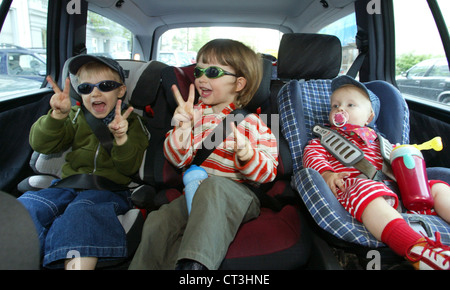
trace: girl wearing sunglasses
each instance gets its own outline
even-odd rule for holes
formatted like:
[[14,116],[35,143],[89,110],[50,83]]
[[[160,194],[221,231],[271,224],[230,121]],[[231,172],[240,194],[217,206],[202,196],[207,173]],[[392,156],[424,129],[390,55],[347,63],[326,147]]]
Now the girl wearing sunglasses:
[[[276,139],[270,130],[256,114],[249,114],[237,127],[232,123],[223,125],[232,127],[233,131],[224,142],[221,142],[200,166],[208,172],[208,178],[204,179],[196,191],[192,203],[190,214],[188,214],[185,196],[181,196],[158,210],[150,213],[145,223],[140,244],[129,269],[218,269],[240,225],[258,216],[260,212],[260,202],[252,190],[250,184],[258,184],[272,181],[275,177],[278,160]],[[174,127],[167,135],[164,146],[164,152],[167,159],[179,168],[186,168],[190,166],[199,146],[206,146],[203,141],[227,115],[236,109],[248,104],[259,87],[262,77],[262,62],[260,57],[240,42],[224,39],[218,39],[209,42],[199,50],[195,72],[195,86],[192,85],[186,102],[175,85],[173,89],[174,95],[178,104],[172,120]],[[196,90],[200,96],[198,105],[194,105]]]
[[[80,83],[74,88],[81,95],[82,105],[71,106],[69,77],[65,82],[65,86],[62,91],[49,75],[47,79],[55,92],[50,101],[51,110],[34,123],[30,133],[30,143],[33,149],[44,154],[63,152],[71,148],[62,169],[62,182],[74,179],[66,179],[80,176],[99,177],[96,181],[107,179],[107,184],[116,183],[116,188],[86,187],[86,182],[75,184],[77,188],[70,188],[53,186],[34,192],[26,192],[19,199],[29,211],[38,231],[43,257],[43,266],[48,268],[65,267],[69,269],[94,269],[98,261],[127,257],[126,236],[122,226],[117,219],[117,215],[124,214],[131,208],[129,191],[127,187],[131,180],[130,176],[136,173],[140,166],[148,141],[147,133],[143,129],[137,115],[132,112],[133,108],[124,106],[121,100],[126,90],[122,68],[112,59],[87,55],[81,55],[72,59],[69,64],[70,78]],[[104,123],[113,136],[113,144],[110,153],[103,147],[86,120],[87,112]]]

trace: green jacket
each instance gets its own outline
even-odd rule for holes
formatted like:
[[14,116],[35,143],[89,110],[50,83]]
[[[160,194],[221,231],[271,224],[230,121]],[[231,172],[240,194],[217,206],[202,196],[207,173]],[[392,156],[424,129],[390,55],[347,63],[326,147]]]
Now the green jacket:
[[48,154],[62,152],[72,147],[72,151],[66,155],[66,162],[63,166],[62,171],[62,178],[76,174],[91,173],[105,177],[113,181],[118,184],[127,185],[131,180],[130,176],[134,175],[138,170],[141,164],[144,152],[146,150],[148,143],[147,131],[143,128],[138,115],[133,112],[128,118],[128,140],[122,146],[118,146],[115,141],[110,156],[106,150],[101,146],[99,141],[92,131],[86,120],[82,111],[79,106],[73,106],[67,119],[61,120],[54,119],[50,115],[52,110],[46,115],[39,118],[32,126],[29,139],[31,147],[36,151],[44,154]]

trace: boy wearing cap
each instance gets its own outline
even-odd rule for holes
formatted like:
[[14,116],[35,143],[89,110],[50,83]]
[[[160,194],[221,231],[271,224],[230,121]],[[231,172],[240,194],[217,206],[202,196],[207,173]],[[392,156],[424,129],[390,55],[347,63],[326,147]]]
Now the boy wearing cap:
[[[435,242],[429,240],[414,231],[402,217],[396,209],[398,205],[398,196],[383,183],[361,177],[361,173],[358,169],[351,167],[346,167],[327,151],[320,143],[320,139],[312,139],[305,148],[303,158],[303,167],[314,169],[320,173],[331,190],[341,204],[351,215],[364,224],[369,231],[379,240],[386,244],[396,253],[409,259],[416,268],[425,268],[450,269],[450,247],[442,245],[439,241]],[[367,126],[373,122],[379,109],[379,99],[361,83],[348,76],[340,76],[332,81],[331,109],[329,115],[331,127],[362,150],[366,159],[375,166],[377,170],[381,170],[383,162],[380,149],[380,144],[375,131]],[[435,212],[445,220],[450,223],[450,186],[440,181],[430,181],[432,194],[435,200]]]
[[[49,188],[34,192],[27,192],[18,198],[28,210],[36,226],[40,240],[44,267],[60,267],[84,269],[94,269],[99,258],[121,258],[127,256],[126,235],[116,216],[127,212],[131,208],[130,194],[126,187],[141,165],[143,154],[148,144],[148,134],[137,115],[131,111],[134,109],[123,104],[121,98],[125,95],[126,89],[123,71],[119,64],[112,59],[87,55],[81,55],[73,58],[69,64],[70,79],[66,79],[64,90],[60,89],[50,76],[46,79],[52,86],[55,92],[50,101],[51,110],[34,123],[30,132],[30,144],[34,150],[44,154],[49,154],[71,150],[66,156],[66,163],[63,165],[61,187],[55,183]],[[86,114],[90,114],[104,123],[113,137],[112,148],[109,152],[104,148],[86,120]],[[84,181],[72,188],[64,187],[64,181],[67,177],[81,176],[88,177],[96,176],[108,180],[108,184],[118,185],[113,189],[88,187]],[[82,105],[71,106],[70,93],[70,80],[82,100]]]

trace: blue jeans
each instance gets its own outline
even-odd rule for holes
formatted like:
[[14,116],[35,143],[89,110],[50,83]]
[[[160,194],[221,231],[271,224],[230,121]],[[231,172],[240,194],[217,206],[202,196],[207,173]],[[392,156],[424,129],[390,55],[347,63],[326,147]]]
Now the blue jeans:
[[69,188],[48,188],[36,192],[30,191],[25,193],[18,199],[28,210],[37,229],[43,258],[43,266],[51,268],[63,266],[64,259],[74,257],[71,255],[82,257],[92,257],[105,258],[121,258],[127,256],[126,234],[116,215],[125,214],[131,207],[129,191],[113,192],[101,190],[89,190],[79,191]]

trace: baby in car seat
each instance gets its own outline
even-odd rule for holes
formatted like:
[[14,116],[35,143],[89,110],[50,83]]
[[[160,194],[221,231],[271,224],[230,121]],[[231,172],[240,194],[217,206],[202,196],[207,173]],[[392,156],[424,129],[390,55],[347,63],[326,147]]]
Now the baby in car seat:
[[[450,247],[442,245],[439,240],[439,233],[436,234],[437,240],[436,242],[423,237],[412,229],[396,209],[398,205],[398,196],[388,187],[384,183],[361,177],[361,171],[352,167],[346,167],[321,145],[320,139],[312,139],[305,148],[303,156],[303,163],[305,168],[312,168],[320,173],[331,190],[341,204],[351,215],[364,224],[369,231],[379,240],[386,244],[395,252],[413,262],[414,266],[419,269],[429,268],[442,269],[450,269]],[[375,166],[377,170],[381,170],[383,162],[380,150],[380,143],[374,130],[368,126],[374,118],[376,111],[373,105],[379,99],[361,83],[346,75],[335,78],[332,82],[331,109],[329,115],[329,122],[335,130],[362,150],[366,159]],[[450,223],[450,187],[444,181],[430,180],[431,193],[434,199],[434,209],[428,214],[437,214],[446,221]]]

